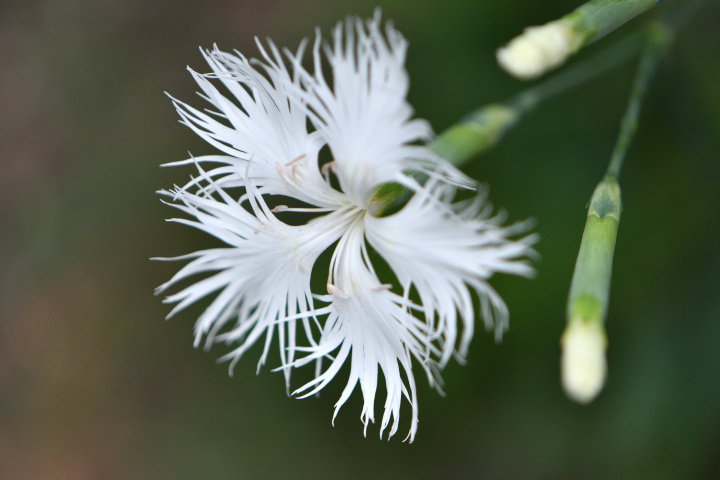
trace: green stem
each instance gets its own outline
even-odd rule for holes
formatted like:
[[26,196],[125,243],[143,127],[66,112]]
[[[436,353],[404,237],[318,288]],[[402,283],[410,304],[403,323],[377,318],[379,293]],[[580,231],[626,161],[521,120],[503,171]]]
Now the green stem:
[[659,23],[654,23],[648,31],[648,40],[635,77],[627,107],[621,122],[620,132],[609,163],[607,174],[618,178],[623,161],[633,136],[636,131],[643,98],[646,92],[650,80],[665,49],[669,43],[670,33],[666,27]]
[[591,0],[561,19],[571,22],[573,29],[580,33],[584,36],[583,46],[601,38],[647,10],[662,2],[664,0]]

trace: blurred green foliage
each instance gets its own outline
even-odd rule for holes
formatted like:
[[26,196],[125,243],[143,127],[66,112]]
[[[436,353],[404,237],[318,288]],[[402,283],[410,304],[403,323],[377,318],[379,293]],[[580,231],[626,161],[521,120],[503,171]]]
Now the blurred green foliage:
[[[465,365],[452,364],[444,371],[446,397],[440,397],[419,378],[420,426],[414,445],[377,440],[377,425],[363,439],[358,391],[331,426],[332,407],[342,387],[342,374],[318,399],[287,399],[280,373],[255,374],[258,349],[248,354],[229,379],[225,365],[214,365],[222,346],[208,353],[192,349],[192,327],[198,308],[164,323],[169,308],[151,293],[179,266],[147,260],[208,247],[212,239],[161,220],[174,214],[159,202],[156,190],[185,182],[192,170],[160,169],[160,164],[212,151],[180,124],[164,91],[200,106],[186,65],[205,71],[197,48],[217,45],[255,56],[254,35],[292,48],[318,24],[325,32],[347,13],[371,16],[375,2],[222,0],[196,1],[31,0],[0,5],[0,146],[3,171],[0,182],[0,477],[18,479],[294,478],[683,479],[720,477],[720,248],[720,199],[718,192],[720,141],[720,6],[710,1],[680,34],[652,84],[621,180],[625,208],[617,245],[608,322],[609,378],[603,394],[589,407],[576,406],[564,397],[559,385],[559,341],[568,289],[590,196],[606,167],[635,69],[632,61],[538,107],[496,148],[465,167],[468,173],[491,186],[490,200],[508,210],[510,219],[535,218],[541,238],[536,280],[497,277],[492,281],[511,308],[511,328],[500,345],[479,329]],[[508,98],[525,86],[499,71],[493,51],[527,26],[551,20],[577,7],[577,2],[387,1],[378,4],[410,41],[411,103],[439,132],[476,107]],[[581,56],[603,48],[613,35],[589,48]],[[641,17],[614,34],[619,36],[643,22]]]

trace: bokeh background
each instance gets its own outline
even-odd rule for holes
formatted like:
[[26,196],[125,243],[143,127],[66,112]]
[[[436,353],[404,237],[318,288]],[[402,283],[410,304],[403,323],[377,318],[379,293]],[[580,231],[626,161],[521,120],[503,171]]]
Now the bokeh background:
[[[201,106],[186,65],[205,72],[197,47],[217,45],[255,55],[254,35],[293,48],[318,25],[326,32],[347,13],[369,16],[378,5],[410,41],[411,103],[440,132],[476,106],[505,99],[526,86],[499,71],[493,51],[527,26],[551,20],[577,6],[577,1],[416,1],[162,0],[4,0],[0,12],[0,479],[269,479],[273,478],[694,479],[720,479],[720,166],[720,4],[712,0],[686,24],[654,80],[621,179],[625,208],[618,237],[609,320],[609,378],[603,394],[587,407],[566,400],[559,386],[559,337],[563,327],[566,296],[584,222],[586,204],[609,159],[635,67],[632,61],[538,107],[496,148],[465,169],[491,186],[491,199],[514,219],[535,218],[541,238],[537,279],[495,278],[493,283],[511,308],[511,328],[500,345],[479,328],[465,366],[451,364],[444,373],[447,397],[441,397],[419,379],[420,429],[414,444],[401,443],[408,426],[407,404],[399,433],[390,442],[378,439],[376,424],[363,439],[358,391],[331,426],[332,407],[343,385],[342,376],[318,398],[297,400],[286,397],[281,374],[266,369],[256,377],[257,348],[239,364],[232,379],[216,360],[225,350],[219,346],[209,353],[192,349],[192,327],[199,308],[164,322],[169,307],[152,293],[179,265],[148,261],[150,257],[177,255],[215,244],[201,234],[163,220],[174,212],[160,203],[155,191],[187,180],[188,171],[158,168],[163,163],[211,152],[178,118],[164,92]],[[597,51],[623,33],[619,32],[588,50]],[[641,18],[622,29],[627,32],[643,23]]]

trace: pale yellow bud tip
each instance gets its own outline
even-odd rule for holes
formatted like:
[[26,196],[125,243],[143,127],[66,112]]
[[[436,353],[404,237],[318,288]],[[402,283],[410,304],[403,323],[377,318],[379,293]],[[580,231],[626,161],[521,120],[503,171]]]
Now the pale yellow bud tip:
[[527,27],[523,33],[512,40],[504,47],[499,49],[496,54],[497,59],[502,68],[515,77],[526,80],[535,78],[560,65],[581,46],[582,36],[572,29],[567,23],[560,21],[554,21],[541,26]]
[[605,354],[607,343],[603,327],[600,323],[594,322],[571,321],[565,331],[562,338],[562,356],[561,360],[562,384],[567,395],[576,402],[585,404],[590,402],[597,396],[604,386],[607,367]]

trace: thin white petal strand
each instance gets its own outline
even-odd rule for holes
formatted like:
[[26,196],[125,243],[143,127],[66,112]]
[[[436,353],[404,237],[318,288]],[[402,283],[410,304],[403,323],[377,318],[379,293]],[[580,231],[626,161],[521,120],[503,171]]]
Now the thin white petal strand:
[[434,183],[415,194],[405,207],[394,215],[379,218],[368,215],[366,219],[366,234],[368,241],[392,268],[401,284],[407,288],[414,287],[419,295],[429,325],[433,327],[443,346],[441,365],[445,365],[454,352],[458,331],[457,325],[461,321],[464,327],[458,351],[461,356],[465,355],[473,333],[474,311],[471,289],[476,291],[480,299],[482,311],[487,326],[495,324],[496,334],[500,335],[507,324],[507,309],[503,301],[487,281],[495,272],[531,276],[534,270],[522,260],[531,253],[535,237],[512,240],[508,237],[516,232],[512,228],[502,227],[491,219],[476,218],[470,219],[457,214],[445,201],[447,187]]

